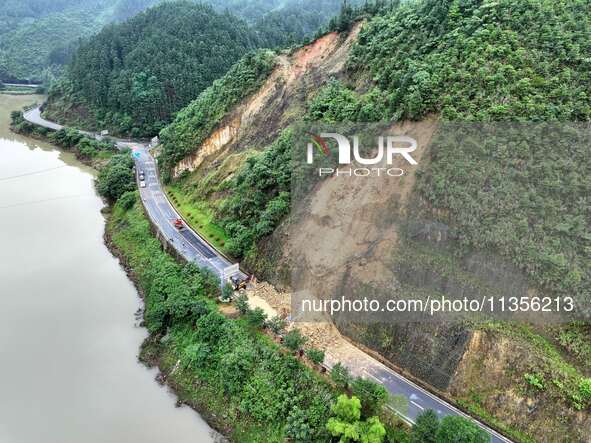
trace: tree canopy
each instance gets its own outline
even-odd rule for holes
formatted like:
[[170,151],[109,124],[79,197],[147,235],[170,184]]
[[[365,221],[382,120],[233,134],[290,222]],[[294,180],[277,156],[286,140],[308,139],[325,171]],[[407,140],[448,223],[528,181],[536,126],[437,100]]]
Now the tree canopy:
[[258,37],[245,22],[227,13],[217,13],[209,6],[187,2],[163,3],[136,16],[127,22],[106,27],[98,35],[81,45],[68,68],[67,77],[73,94],[80,102],[96,112],[99,120],[123,133],[131,133],[135,135],[155,135],[170,120],[173,113],[185,106],[216,79],[222,75],[246,53],[261,45]]

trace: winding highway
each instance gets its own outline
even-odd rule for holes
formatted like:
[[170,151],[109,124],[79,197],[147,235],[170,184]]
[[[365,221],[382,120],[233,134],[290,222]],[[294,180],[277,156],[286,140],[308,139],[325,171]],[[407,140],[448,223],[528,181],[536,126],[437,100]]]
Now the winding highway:
[[[149,151],[151,146],[144,143],[108,137],[121,149],[131,149],[136,166],[136,176],[143,205],[150,219],[173,248],[188,261],[211,270],[224,282],[231,277],[242,279],[246,278],[245,274],[241,272],[236,264],[232,264],[228,259],[216,250],[203,238],[185,223],[185,227],[179,231],[174,225],[174,221],[182,218],[165,195],[158,177],[156,162]],[[23,116],[28,122],[56,131],[65,127],[42,118],[40,107],[36,107],[23,112]],[[101,136],[91,132],[78,130],[81,133],[92,138],[101,139]],[[139,173],[144,171],[145,181],[145,187],[140,187]]]
[[[181,218],[167,198],[160,183],[155,159],[150,153],[150,146],[140,142],[110,138],[120,149],[131,148],[136,167],[138,178],[140,172],[144,172],[146,186],[139,188],[142,201],[150,219],[175,250],[187,260],[212,270],[223,280],[231,276],[246,277],[238,268],[236,264],[232,265],[228,260],[197,233],[188,227],[179,231],[174,225],[174,220]],[[406,399],[407,407],[395,406],[387,406],[405,421],[412,425],[420,414],[430,408],[440,417],[451,416],[461,416],[470,420],[488,433],[492,443],[512,443],[512,441],[486,425],[470,416],[391,369],[367,354],[363,354],[363,358],[353,362],[345,363],[353,375],[371,379],[381,384],[393,395],[402,396]],[[24,112],[24,118],[31,123],[54,130],[61,130],[63,126],[43,119],[39,107]],[[325,364],[329,369],[338,362],[327,352]],[[89,137],[101,138],[94,133],[79,131]]]

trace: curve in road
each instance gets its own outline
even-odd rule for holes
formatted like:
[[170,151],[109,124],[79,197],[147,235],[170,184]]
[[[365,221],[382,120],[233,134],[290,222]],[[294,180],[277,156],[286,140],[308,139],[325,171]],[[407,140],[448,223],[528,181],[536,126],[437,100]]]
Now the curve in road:
[[[140,195],[148,216],[179,254],[187,260],[209,269],[222,278],[223,271],[231,265],[229,261],[193,230],[189,228],[179,231],[174,226],[173,221],[181,217],[166,197],[159,180],[156,162],[149,151],[149,146],[139,142],[111,138],[119,148],[133,148],[137,171],[144,171],[146,187],[140,188]],[[489,434],[492,443],[513,443],[509,439],[408,379],[365,353],[364,361],[347,367],[354,376],[368,377],[381,384],[393,395],[403,395],[408,401],[408,410],[401,411],[388,406],[409,424],[414,424],[415,420],[424,410],[432,409],[442,418],[446,416],[461,416],[472,421]],[[63,130],[64,126],[42,119],[39,107],[24,112],[24,118],[34,124],[55,130]],[[329,369],[337,363],[327,352],[325,364]],[[88,136],[97,137],[97,135],[89,132],[78,131]],[[239,277],[246,277],[242,272]]]

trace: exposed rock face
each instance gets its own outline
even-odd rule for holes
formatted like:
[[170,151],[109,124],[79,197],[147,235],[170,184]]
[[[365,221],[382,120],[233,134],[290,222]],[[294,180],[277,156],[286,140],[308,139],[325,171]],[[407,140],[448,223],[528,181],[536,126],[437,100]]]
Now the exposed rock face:
[[591,443],[591,416],[588,411],[576,411],[563,400],[555,398],[548,392],[527,388],[522,375],[544,366],[545,357],[534,354],[530,344],[516,337],[506,337],[496,332],[486,331],[475,331],[470,338],[449,389],[450,394],[455,398],[460,399],[476,398],[481,407],[489,411],[494,411],[495,417],[517,429],[535,436],[538,442],[549,443],[567,441]]
[[190,172],[194,170],[202,163],[204,159],[215,154],[225,146],[232,141],[238,132],[240,125],[238,121],[234,121],[229,124],[223,126],[219,128],[203,143],[195,154],[180,161],[175,167],[173,173],[175,177],[186,171]]
[[194,171],[222,156],[227,152],[251,148],[262,148],[276,137],[279,131],[286,127],[299,115],[306,98],[331,77],[342,75],[349,50],[361,27],[359,23],[346,37],[333,32],[297,50],[292,54],[279,56],[279,63],[262,87],[257,92],[233,109],[205,142],[195,149],[194,153],[181,161],[174,169],[174,177],[186,171]]

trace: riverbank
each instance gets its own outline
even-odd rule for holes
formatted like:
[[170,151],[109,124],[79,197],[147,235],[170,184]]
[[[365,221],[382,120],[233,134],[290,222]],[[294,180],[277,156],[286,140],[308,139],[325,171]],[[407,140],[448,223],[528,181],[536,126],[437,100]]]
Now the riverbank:
[[[194,396],[191,396],[190,384],[183,383],[178,379],[181,372],[167,376],[171,372],[170,360],[166,359],[166,347],[161,345],[157,337],[149,336],[141,345],[139,357],[140,362],[149,368],[157,368],[160,372],[155,380],[161,384],[166,384],[177,396],[177,407],[183,404],[189,406],[199,414],[213,430],[212,435],[215,443],[226,443],[230,441],[223,435],[228,435],[228,425],[217,416],[211,408],[202,406],[204,405],[195,401]],[[145,300],[145,292],[138,275],[130,264],[129,255],[129,250],[125,251],[119,248],[113,240],[112,235],[115,230],[112,223],[112,206],[105,206],[102,212],[107,220],[107,226],[104,233],[104,243],[113,256],[119,260],[120,265],[135,288],[141,299]]]
[[22,112],[16,111],[11,114],[11,121],[10,128],[14,133],[55,145],[60,148],[73,153],[80,162],[97,170],[98,171],[107,164],[110,159],[118,150],[114,144],[105,142],[100,142],[80,134],[75,130],[65,130],[55,131],[27,122],[23,117]]
[[[144,322],[151,334],[142,347],[140,359],[148,365],[158,367],[161,373],[159,380],[172,388],[177,394],[181,403],[189,405],[201,414],[210,425],[234,442],[280,442],[295,438],[301,432],[308,436],[297,441],[331,441],[326,429],[331,405],[340,391],[325,377],[305,365],[301,360],[285,350],[260,329],[262,323],[251,314],[236,318],[228,318],[220,314],[216,301],[218,293],[217,282],[208,280],[208,276],[193,266],[179,264],[162,249],[158,240],[153,235],[136,193],[123,196],[108,215],[105,241],[135,284],[145,300]],[[387,425],[390,434],[406,433],[395,419]],[[382,421],[389,421],[382,414]]]
[[32,103],[36,98],[0,96],[0,213],[0,260],[4,264],[0,269],[0,348],[5,361],[19,363],[2,365],[0,372],[1,441],[32,443],[43,441],[80,441],[96,443],[128,441],[147,443],[170,441],[177,443],[211,442],[210,428],[191,408],[175,408],[176,395],[154,382],[157,373],[138,363],[136,356],[148,333],[138,325],[134,315],[141,303],[133,286],[103,242],[105,219],[100,212],[104,205],[95,190],[96,171],[80,163],[72,153],[50,144],[16,134],[9,129],[10,113]]
[[[195,376],[190,367],[181,366],[176,342],[169,339],[170,335],[156,328],[141,347],[140,360],[149,366],[158,367],[161,372],[159,380],[172,388],[179,397],[179,401],[192,407],[215,429],[235,442],[272,441],[282,441],[280,428],[273,432],[265,426],[257,425],[240,413],[239,401],[231,407],[220,389]],[[133,207],[125,211],[120,204],[116,205],[108,216],[105,241],[112,253],[116,256],[146,303],[144,320],[147,324],[154,317],[153,310],[157,310],[159,305],[150,302],[150,274],[159,273],[158,267],[165,269],[164,273],[178,274],[183,267],[161,249],[159,242],[151,234],[149,224],[137,199]],[[202,293],[198,299],[204,302],[205,309],[215,309],[215,303]],[[235,371],[241,371],[238,366]]]

